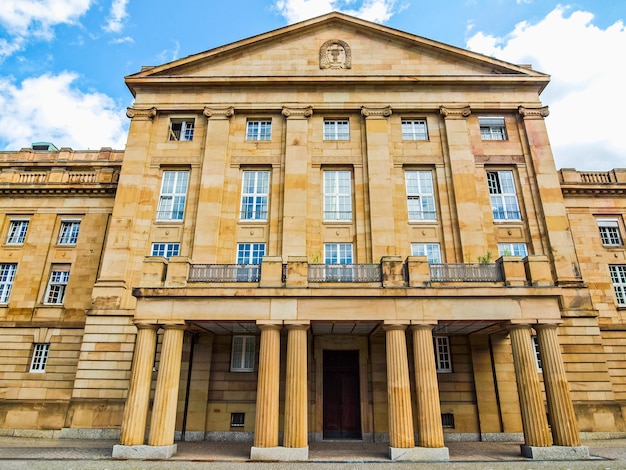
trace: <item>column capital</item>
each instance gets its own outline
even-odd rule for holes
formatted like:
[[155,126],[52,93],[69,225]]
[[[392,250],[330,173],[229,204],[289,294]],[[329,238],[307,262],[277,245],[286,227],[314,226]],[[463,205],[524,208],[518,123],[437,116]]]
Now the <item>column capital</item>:
[[216,108],[207,106],[205,106],[203,110],[203,114],[207,119],[222,120],[229,120],[235,113],[235,108],[231,106],[231,107]]
[[128,107],[127,108],[126,114],[128,118],[133,119],[139,121],[151,121],[157,114],[157,108],[155,107],[144,109],[140,108]]
[[287,323],[286,321],[284,325],[287,330],[308,330],[310,327],[310,322],[297,322]]
[[155,330],[159,328],[159,326],[157,323],[153,323],[139,320],[140,321],[135,321],[133,322],[135,326],[138,330],[141,329],[153,329]]
[[167,323],[162,323],[161,322],[160,327],[166,330],[177,330],[175,329],[182,330],[186,330],[187,326],[185,323],[175,322],[169,322]]
[[547,330],[554,330],[558,329],[560,322],[551,322],[547,323],[538,323],[531,326],[537,331],[542,329]]
[[361,114],[367,119],[385,119],[392,115],[392,110],[391,106],[381,107],[371,107],[363,106],[361,109]]
[[454,107],[440,106],[440,113],[444,118],[449,119],[462,119],[467,117],[471,115],[471,110],[470,106],[458,107]]
[[549,115],[549,106],[535,107],[529,107],[519,106],[518,109],[519,113],[524,120],[529,119],[543,119]]
[[289,119],[306,119],[310,118],[313,114],[313,107],[311,106],[303,107],[299,107],[283,106],[282,111],[282,115]]
[[409,325],[407,324],[409,323],[384,323],[382,327],[383,330],[386,331],[401,330],[405,331]]
[[279,332],[282,328],[282,324],[280,323],[261,323],[257,322],[257,326],[261,331],[268,330],[279,330]]
[[434,323],[412,323],[408,328],[412,331],[425,330],[432,331],[435,325]]

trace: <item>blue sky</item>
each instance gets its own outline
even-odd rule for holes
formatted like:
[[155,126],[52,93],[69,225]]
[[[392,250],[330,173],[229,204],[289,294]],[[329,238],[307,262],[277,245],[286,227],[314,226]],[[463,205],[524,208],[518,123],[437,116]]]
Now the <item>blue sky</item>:
[[96,149],[106,146],[123,149],[129,122],[125,115],[126,106],[132,106],[132,97],[122,78],[138,71],[142,65],[156,65],[336,10],[418,35],[496,57],[514,63],[532,64],[534,68],[552,76],[552,81],[542,96],[543,103],[551,107],[547,123],[557,167],[604,171],[626,167],[626,139],[622,139],[626,126],[626,101],[622,73],[626,44],[626,2],[619,0],[585,0],[561,3],[550,0],[275,0],[232,0],[228,2],[205,0],[168,1],[154,0],[3,0],[0,12],[0,149],[17,150],[36,141],[52,141],[56,146],[78,149]]

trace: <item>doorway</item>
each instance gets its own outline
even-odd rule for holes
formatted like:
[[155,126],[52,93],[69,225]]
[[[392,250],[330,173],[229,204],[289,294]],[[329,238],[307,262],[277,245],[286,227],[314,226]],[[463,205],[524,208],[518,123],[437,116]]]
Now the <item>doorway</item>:
[[323,350],[323,439],[362,439],[361,420],[361,411],[359,365],[359,350]]

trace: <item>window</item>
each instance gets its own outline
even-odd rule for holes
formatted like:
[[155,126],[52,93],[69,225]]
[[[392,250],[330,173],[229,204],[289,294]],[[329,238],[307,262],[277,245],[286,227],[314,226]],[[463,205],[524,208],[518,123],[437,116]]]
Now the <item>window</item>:
[[617,298],[617,302],[619,306],[626,306],[626,265],[610,265],[609,267],[612,280],[615,292]]
[[403,140],[428,140],[428,136],[427,125],[426,120],[416,120],[402,119],[401,124],[402,132],[402,136]]
[[537,336],[532,336],[532,339],[534,350],[536,362],[537,370],[541,372],[542,370],[541,354],[540,353],[539,344]]
[[251,141],[267,141],[271,140],[271,120],[248,120],[246,130],[246,140]]
[[7,237],[6,244],[24,244],[25,238],[29,223],[29,220],[11,220]]
[[412,256],[426,256],[430,264],[437,264],[441,263],[440,245],[437,243],[412,243],[411,248]]
[[326,243],[324,246],[324,250],[325,264],[352,264],[353,260],[353,252],[351,243]]
[[15,275],[17,266],[16,264],[10,264],[2,263],[0,266],[0,303],[5,305],[8,301]]
[[237,249],[237,264],[242,266],[237,267],[237,282],[258,282],[260,278],[260,266],[262,263],[262,259],[265,254],[265,243],[239,243]]
[[255,336],[233,336],[232,344],[231,363],[231,371],[238,372],[249,372],[254,371],[255,357]]
[[350,140],[349,129],[349,120],[330,120],[324,119],[323,138],[325,140]]
[[482,140],[507,140],[505,125],[504,117],[493,117],[487,118],[483,117],[479,117],[479,123]]
[[608,246],[619,246],[623,245],[622,239],[620,233],[618,222],[617,220],[605,219],[600,219],[597,221],[603,245]]
[[44,373],[47,361],[50,345],[49,343],[34,343],[34,348],[29,372],[34,373]]
[[512,171],[487,171],[487,179],[494,220],[521,220],[520,214]]
[[452,372],[450,351],[449,344],[449,338],[444,336],[433,336],[433,341],[435,357],[436,368],[437,372]]
[[157,220],[182,220],[184,216],[187,189],[189,173],[188,171],[164,171],[163,174],[162,184],[157,211]]
[[240,216],[240,220],[267,220],[268,214],[269,173],[269,171],[243,171],[242,194]]
[[172,141],[189,141],[193,140],[194,130],[194,126],[195,120],[192,118],[188,119],[173,119],[170,121],[169,140]]
[[410,221],[436,221],[435,201],[432,174],[430,171],[405,171],[405,178],[407,197],[408,217]]
[[159,256],[164,257],[168,259],[173,256],[179,256],[180,244],[178,243],[153,243],[152,246],[151,256]]
[[47,304],[63,304],[65,293],[69,278],[70,265],[58,265],[52,265],[52,269],[46,291],[44,303]]
[[445,428],[453,428],[455,427],[454,416],[452,413],[442,413],[441,415],[442,423],[442,427]]
[[352,212],[351,175],[351,171],[324,171],[324,221],[352,221]]
[[525,243],[499,243],[498,246],[499,256],[514,256],[525,257],[528,255],[527,248]]
[[233,412],[235,413],[231,413],[231,417],[230,426],[233,427],[244,427],[245,423],[245,413],[239,412]]
[[76,245],[80,226],[80,220],[62,220],[59,233],[58,244],[61,245]]

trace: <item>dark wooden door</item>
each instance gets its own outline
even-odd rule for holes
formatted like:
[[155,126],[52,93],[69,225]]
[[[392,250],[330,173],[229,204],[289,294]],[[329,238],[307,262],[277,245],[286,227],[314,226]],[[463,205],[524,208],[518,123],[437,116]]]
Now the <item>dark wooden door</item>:
[[323,356],[323,438],[334,439],[342,438],[361,439],[361,413],[359,367],[359,351],[325,350]]

